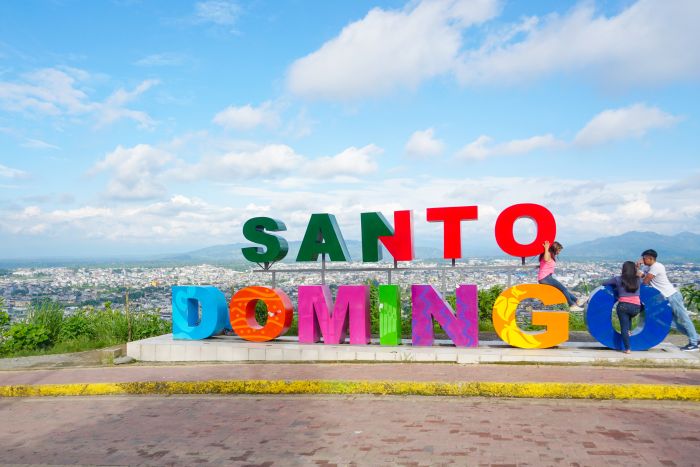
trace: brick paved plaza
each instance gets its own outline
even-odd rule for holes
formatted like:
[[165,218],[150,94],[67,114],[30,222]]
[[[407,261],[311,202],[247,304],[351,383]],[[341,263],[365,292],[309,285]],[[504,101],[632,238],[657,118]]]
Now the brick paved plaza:
[[3,399],[0,404],[2,463],[16,464],[203,465],[426,465],[649,465],[684,466],[700,464],[700,405],[693,403],[622,401],[594,401],[418,397],[336,396],[239,396],[103,397]]

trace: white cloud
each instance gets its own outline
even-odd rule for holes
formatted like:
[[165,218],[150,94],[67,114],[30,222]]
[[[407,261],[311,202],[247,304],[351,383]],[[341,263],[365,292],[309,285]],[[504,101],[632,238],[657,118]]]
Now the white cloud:
[[26,172],[21,170],[8,167],[0,164],[0,177],[14,179],[21,179],[28,178],[30,175]]
[[700,74],[700,56],[690,44],[700,43],[700,30],[696,27],[700,14],[700,2],[693,0],[658,1],[654,0],[639,0],[613,17],[597,14],[591,2],[583,2],[564,15],[553,14],[543,18],[528,18],[519,25],[511,26],[487,39],[480,49],[465,51],[459,65],[458,77],[463,84],[488,83],[513,83],[561,72],[570,73],[582,73],[609,85],[646,85],[686,79],[696,79]]
[[188,57],[185,54],[169,52],[165,52],[148,55],[136,61],[135,64],[139,66],[153,67],[176,66],[180,66],[184,64],[188,61]]
[[[302,174],[305,175],[309,174],[315,178],[320,178],[346,176],[354,177],[361,175],[367,175],[376,172],[378,167],[376,161],[374,160],[375,156],[382,154],[383,150],[374,144],[370,144],[360,148],[351,147],[334,156],[328,157],[322,157],[306,162],[306,168]],[[352,179],[344,179],[348,182]]]
[[677,0],[666,2],[655,0],[640,0],[630,4],[616,14],[607,16],[597,11],[593,2],[583,1],[566,13],[529,17],[497,29],[474,47],[466,47],[463,37],[466,29],[494,18],[499,12],[499,2],[495,0],[472,2],[465,0],[425,0],[411,2],[402,10],[371,9],[363,19],[348,25],[335,37],[313,52],[295,61],[288,70],[287,86],[295,94],[314,99],[348,100],[384,94],[398,88],[414,88],[422,82],[440,75],[454,74],[462,85],[518,83],[560,73],[573,74],[578,78],[591,79],[606,86],[653,85],[700,78],[700,56],[690,44],[700,43],[700,29],[696,27],[700,14],[700,2],[693,0]]
[[143,81],[135,88],[131,92],[120,88],[111,95],[102,103],[96,105],[98,119],[97,126],[100,127],[108,125],[124,118],[133,120],[139,123],[139,126],[143,128],[151,128],[156,124],[146,112],[129,109],[124,106],[132,101],[140,95],[159,83],[159,81],[151,79]]
[[198,21],[203,22],[209,22],[223,26],[229,26],[235,24],[240,12],[240,8],[235,2],[226,0],[209,0],[198,2],[195,6],[195,14]]
[[44,68],[23,75],[24,80],[20,82],[0,82],[0,106],[8,111],[37,113],[48,115],[79,114],[89,112],[91,108],[87,94],[83,91],[75,87],[78,80],[83,76],[53,68]]
[[474,141],[466,145],[458,152],[457,157],[465,159],[483,159],[494,156],[513,155],[525,154],[537,150],[545,149],[546,150],[562,147],[565,144],[550,134],[535,136],[526,139],[514,140],[503,143],[493,144],[493,139],[485,135],[480,136]]
[[105,171],[109,172],[112,176],[107,186],[105,194],[110,198],[120,200],[142,200],[155,198],[163,196],[167,190],[158,180],[157,176],[164,171],[168,163],[174,160],[173,156],[162,150],[143,143],[130,148],[125,148],[120,145],[115,150],[108,154],[92,168],[89,174],[93,175]]
[[240,107],[230,106],[215,115],[212,122],[225,128],[239,130],[250,130],[260,126],[265,126],[269,128],[275,127],[279,125],[279,116],[277,110],[274,108],[272,103],[268,101],[255,108],[249,104]]
[[399,87],[413,88],[426,79],[448,72],[452,69],[462,44],[462,31],[471,25],[485,21],[496,15],[499,9],[497,0],[427,0],[417,3],[411,3],[404,10],[385,10],[375,7],[363,19],[347,25],[338,36],[325,43],[320,49],[294,62],[288,70],[288,86],[293,93],[311,98],[344,100],[381,94]]
[[586,222],[595,224],[608,223],[612,220],[611,215],[602,213],[597,211],[589,210],[585,210],[577,213],[577,217],[581,219],[585,219]]
[[616,212],[620,216],[616,216],[619,220],[621,218],[626,220],[637,219],[644,219],[652,216],[653,210],[650,204],[644,199],[635,199],[637,200],[630,201],[620,205]]
[[[650,107],[643,104],[635,104],[625,108],[605,110],[592,118],[577,134],[572,143],[577,146],[586,147],[604,144],[612,141],[644,136],[651,129],[671,127],[682,119],[667,113],[655,107]],[[482,135],[472,142],[463,147],[457,154],[458,158],[477,160],[496,156],[526,154],[533,151],[559,149],[569,147],[571,143],[560,140],[549,134],[545,134],[524,139],[507,141],[503,143],[494,143],[493,139],[486,135]]]
[[212,155],[203,157],[199,162],[192,166],[179,168],[172,171],[173,175],[191,179],[236,180],[242,180],[248,178],[266,176],[272,177],[279,176],[295,171],[305,161],[304,157],[298,154],[289,146],[280,144],[273,144],[246,149],[241,149],[214,156]]
[[314,127],[318,122],[312,119],[308,114],[306,108],[301,108],[297,114],[289,120],[284,129],[282,134],[297,138],[302,138],[308,136],[312,133]]
[[60,147],[57,146],[38,139],[27,138],[20,146],[35,149],[45,149],[60,150]]
[[405,146],[405,150],[408,155],[414,157],[433,157],[441,155],[444,149],[444,143],[434,137],[434,128],[429,128],[422,131],[417,131],[412,134]]
[[208,137],[202,146],[194,141],[165,145],[176,154],[200,153],[204,155],[194,162],[183,157],[175,161],[165,174],[165,178],[196,181],[211,180],[234,183],[239,186],[243,181],[254,178],[261,179],[274,178],[276,187],[280,184],[289,184],[301,186],[320,180],[339,182],[343,181],[355,183],[358,176],[375,173],[378,168],[376,157],[384,151],[373,143],[362,147],[349,147],[334,155],[312,158],[298,153],[291,146],[283,144],[270,144],[262,145],[247,141],[226,140],[222,142]]
[[[324,182],[322,190],[311,190],[308,184],[295,187],[282,187],[278,184],[242,183],[228,185],[224,201],[217,203],[179,194],[155,202],[149,201],[109,206],[98,206],[90,203],[71,209],[43,210],[35,205],[24,207],[0,205],[0,230],[21,235],[61,235],[72,238],[74,242],[90,238],[126,243],[149,245],[165,242],[175,242],[205,245],[242,240],[241,227],[248,218],[263,214],[284,220],[288,227],[285,237],[290,240],[301,239],[311,212],[329,212],[336,215],[345,239],[360,239],[360,212],[381,211],[390,219],[393,210],[414,209],[415,241],[420,245],[433,243],[439,245],[442,238],[442,226],[424,221],[426,207],[468,204],[479,206],[479,220],[462,224],[466,247],[488,247],[497,252],[492,228],[498,213],[512,204],[526,202],[538,203],[550,209],[557,221],[558,237],[565,245],[606,235],[617,235],[630,230],[650,230],[666,234],[700,230],[700,209],[697,200],[700,195],[700,185],[650,179],[604,182],[544,176],[537,178],[515,177],[482,177],[478,178],[448,177],[384,178],[381,183],[366,179],[353,187]],[[610,196],[613,202],[600,204],[600,196]]]
[[86,91],[80,87],[81,83],[89,79],[90,75],[83,70],[65,67],[61,69],[53,68],[44,68],[25,74],[19,82],[0,81],[0,108],[9,111],[43,116],[64,117],[91,115],[98,119],[97,126],[103,126],[124,118],[136,121],[141,127],[149,128],[155,123],[146,112],[129,109],[125,105],[130,102],[156,84],[158,80],[144,80],[132,92],[120,88],[102,102],[91,100]]
[[209,244],[211,240],[224,241],[233,231],[237,232],[250,214],[245,209],[207,203],[202,200],[181,195],[175,195],[166,200],[142,204],[133,204],[110,207],[85,206],[69,210],[43,210],[35,206],[13,213],[5,213],[6,217],[0,217],[0,230],[20,235],[33,235],[66,236],[75,240],[96,239],[116,242],[120,244],[141,242],[149,245],[179,241],[189,241],[190,243]]
[[664,128],[672,126],[682,119],[667,113],[656,107],[650,107],[643,104],[636,104],[625,108],[605,110],[594,117],[579,131],[575,138],[574,143],[581,146],[590,146],[633,137],[641,137],[650,130],[657,128]]

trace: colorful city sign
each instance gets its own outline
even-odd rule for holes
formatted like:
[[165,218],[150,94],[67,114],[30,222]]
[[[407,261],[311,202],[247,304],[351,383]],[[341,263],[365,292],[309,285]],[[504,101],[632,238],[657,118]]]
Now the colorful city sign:
[[[256,342],[270,341],[288,333],[294,313],[292,302],[282,289],[251,286],[236,291],[228,303],[220,290],[209,286],[175,286],[172,290],[173,338],[178,339],[205,339],[229,329],[245,340]],[[339,285],[334,299],[327,285],[298,286],[298,339],[300,343],[344,344],[370,345],[370,287],[366,285]],[[463,284],[456,288],[454,310],[431,285],[411,285],[412,341],[413,346],[433,346],[435,321],[457,347],[478,347],[478,298],[476,284]],[[522,348],[551,348],[566,342],[569,336],[569,313],[565,311],[532,311],[532,324],[546,327],[543,331],[526,331],[517,326],[516,309],[524,299],[535,299],[547,306],[567,303],[565,297],[558,289],[546,284],[518,284],[503,291],[495,301],[492,314],[494,328],[499,337],[512,346]],[[537,204],[518,204],[507,208],[498,216],[495,226],[495,237],[500,248],[509,255],[522,257],[540,254],[544,240],[555,241],[556,223],[550,211]],[[395,211],[393,227],[379,212],[361,213],[362,257],[363,262],[375,262],[381,259],[381,243],[397,262],[414,260],[412,211]],[[317,261],[319,255],[327,255],[331,261],[348,261],[350,257],[340,229],[333,214],[311,214],[296,261]],[[643,320],[630,337],[632,350],[646,350],[662,342],[670,330],[672,313],[669,304],[657,290],[642,285],[641,298],[644,308]],[[265,217],[256,217],[245,222],[243,233],[248,240],[262,246],[242,248],[245,258],[256,263],[271,263],[283,259],[288,252],[287,240],[275,234],[287,229],[282,221]],[[587,327],[592,336],[607,347],[622,350],[622,336],[613,328],[611,316],[616,299],[611,287],[601,287],[592,294],[584,312]],[[478,206],[428,208],[425,218],[430,222],[443,222],[443,252],[446,259],[461,258],[461,221],[478,220]],[[398,285],[378,285],[379,345],[401,345],[401,300]],[[535,239],[530,244],[522,244],[514,239],[513,228],[516,220],[526,217],[532,219],[537,227]],[[265,304],[268,315],[265,325],[259,325],[254,312],[259,301]]]

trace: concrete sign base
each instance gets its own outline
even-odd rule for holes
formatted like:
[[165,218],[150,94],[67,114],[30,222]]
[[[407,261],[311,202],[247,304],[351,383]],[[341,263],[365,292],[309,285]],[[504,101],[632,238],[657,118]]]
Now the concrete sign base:
[[218,336],[202,340],[174,340],[171,333],[134,342],[127,343],[127,355],[141,361],[166,362],[243,362],[256,361],[296,362],[321,361],[445,362],[466,364],[505,362],[580,363],[614,362],[645,360],[651,363],[672,365],[678,363],[700,366],[700,359],[696,353],[681,352],[676,345],[665,342],[647,351],[633,352],[628,355],[607,348],[596,342],[566,342],[554,348],[544,349],[516,349],[500,341],[481,341],[478,348],[457,348],[449,341],[436,340],[432,347],[411,346],[409,340],[402,341],[407,345],[391,346],[380,346],[373,338],[372,345],[350,345],[300,344],[295,337],[284,337],[264,343],[255,343],[232,336]]

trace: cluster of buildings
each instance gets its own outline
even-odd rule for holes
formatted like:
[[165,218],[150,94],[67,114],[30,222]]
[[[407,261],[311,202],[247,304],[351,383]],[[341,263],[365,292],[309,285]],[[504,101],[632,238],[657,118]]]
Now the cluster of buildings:
[[[222,290],[227,297],[240,288],[251,285],[274,286],[282,289],[295,301],[297,286],[326,283],[331,286],[366,283],[381,284],[394,283],[407,290],[411,284],[430,284],[443,293],[452,293],[459,284],[475,284],[482,288],[532,282],[536,281],[537,264],[531,261],[523,267],[518,259],[469,259],[456,264],[421,261],[402,263],[395,267],[390,263],[325,263],[278,263],[266,271],[247,263],[226,267],[207,264],[171,267],[139,267],[117,268],[84,267],[20,268],[5,271],[0,277],[0,293],[11,316],[18,318],[24,315],[33,300],[50,299],[62,303],[69,312],[83,306],[102,306],[104,302],[111,302],[113,307],[123,308],[128,300],[131,311],[158,309],[164,317],[169,317],[171,306],[171,287],[177,285],[212,285]],[[619,273],[620,265],[616,263],[586,262],[560,262],[555,275],[561,282],[579,292],[588,293],[597,287],[602,280]],[[669,265],[668,270],[671,280],[678,285],[693,284],[700,285],[700,265],[687,263]]]

